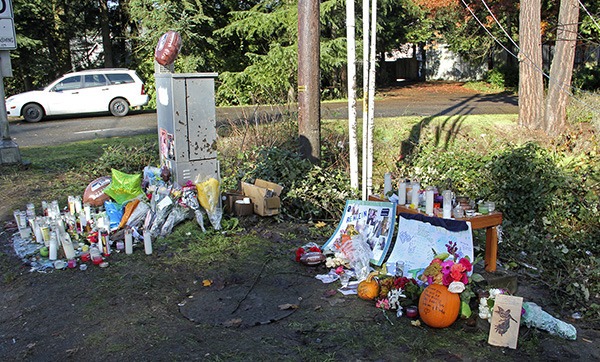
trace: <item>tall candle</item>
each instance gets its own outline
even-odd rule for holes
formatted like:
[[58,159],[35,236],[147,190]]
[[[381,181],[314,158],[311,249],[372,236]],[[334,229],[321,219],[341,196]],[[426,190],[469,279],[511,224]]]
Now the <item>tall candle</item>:
[[398,185],[398,204],[401,205],[405,205],[406,203],[407,190],[406,189],[406,182],[403,180],[401,180]]
[[391,177],[391,173],[385,173],[384,176],[384,198],[387,197],[388,193],[392,191],[392,184]]
[[412,185],[412,191],[411,204],[415,205],[416,208],[418,208],[419,204],[419,196],[420,186],[419,182],[413,182]]
[[91,211],[91,205],[89,204],[85,204],[83,210],[84,208],[85,217],[87,221],[91,221],[92,220]]
[[452,193],[450,190],[446,190],[442,192],[443,202],[443,218],[451,218],[452,204]]
[[152,241],[150,232],[148,230],[144,230],[143,236],[144,238],[144,244],[145,252],[147,255],[151,255],[153,250],[152,249]]
[[126,254],[132,254],[133,250],[132,249],[132,231],[129,227],[125,229],[125,250]]
[[434,193],[434,192],[433,188],[429,186],[426,190],[425,195],[426,201],[425,199],[426,213],[427,215],[432,216],[433,214]]
[[72,241],[68,233],[64,233],[61,237],[61,241],[63,249],[65,256],[67,259],[71,259],[75,258],[75,253]]
[[58,243],[55,233],[50,234],[49,247],[49,260],[53,260],[52,261],[57,259]]

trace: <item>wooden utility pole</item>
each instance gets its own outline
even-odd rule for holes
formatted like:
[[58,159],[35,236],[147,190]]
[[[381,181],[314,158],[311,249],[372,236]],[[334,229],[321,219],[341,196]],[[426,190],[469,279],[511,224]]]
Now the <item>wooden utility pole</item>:
[[320,10],[320,0],[298,0],[298,102],[299,112],[298,119],[300,152],[302,156],[308,159],[314,164],[320,164],[320,48],[320,24],[319,20]]

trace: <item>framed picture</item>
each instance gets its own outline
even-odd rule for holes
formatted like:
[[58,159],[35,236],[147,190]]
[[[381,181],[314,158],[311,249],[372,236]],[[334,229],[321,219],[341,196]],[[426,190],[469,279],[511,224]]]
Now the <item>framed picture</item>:
[[327,250],[340,251],[345,240],[350,240],[353,236],[361,234],[365,237],[372,253],[371,263],[377,266],[382,265],[392,241],[395,221],[395,204],[388,202],[349,200],[346,203],[343,215],[335,232],[328,241],[324,244],[323,249]]

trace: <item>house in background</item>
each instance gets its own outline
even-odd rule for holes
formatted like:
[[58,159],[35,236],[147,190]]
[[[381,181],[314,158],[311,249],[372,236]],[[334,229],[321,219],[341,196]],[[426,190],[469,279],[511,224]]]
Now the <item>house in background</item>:
[[438,43],[429,43],[423,48],[414,44],[409,43],[396,50],[385,53],[383,64],[383,69],[387,76],[391,82],[418,81],[431,81],[435,80],[448,81],[471,81],[483,79],[488,69],[487,60],[480,61],[475,63],[449,50],[447,45]]

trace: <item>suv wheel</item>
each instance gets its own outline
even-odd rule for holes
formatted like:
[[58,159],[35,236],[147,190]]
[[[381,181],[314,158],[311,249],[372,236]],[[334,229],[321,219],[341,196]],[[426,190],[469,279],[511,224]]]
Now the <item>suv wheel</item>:
[[23,109],[22,113],[25,120],[25,121],[30,122],[39,122],[44,116],[44,111],[42,107],[40,105],[36,104],[27,104]]
[[127,115],[129,111],[129,105],[127,101],[125,99],[121,98],[116,98],[110,102],[109,108],[112,115],[117,117],[121,117]]

